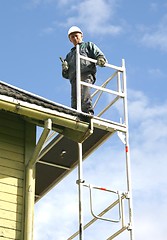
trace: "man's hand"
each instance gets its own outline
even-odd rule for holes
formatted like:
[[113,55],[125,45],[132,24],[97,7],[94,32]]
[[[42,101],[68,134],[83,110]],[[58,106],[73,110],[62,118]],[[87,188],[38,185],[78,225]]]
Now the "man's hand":
[[104,66],[106,62],[106,60],[102,57],[98,57],[97,60],[97,65],[101,66],[99,67],[104,67]]
[[67,71],[69,67],[68,68],[68,64],[67,61],[62,61],[62,69],[63,71]]

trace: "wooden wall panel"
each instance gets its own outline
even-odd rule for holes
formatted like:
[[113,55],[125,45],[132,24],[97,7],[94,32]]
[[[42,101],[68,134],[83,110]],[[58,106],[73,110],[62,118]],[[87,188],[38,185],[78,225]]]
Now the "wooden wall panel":
[[10,114],[6,112],[0,112],[0,239],[22,240],[22,225],[23,219],[24,201],[24,182],[25,174],[24,170],[25,168],[24,164],[25,160],[25,124],[23,119],[14,114]]

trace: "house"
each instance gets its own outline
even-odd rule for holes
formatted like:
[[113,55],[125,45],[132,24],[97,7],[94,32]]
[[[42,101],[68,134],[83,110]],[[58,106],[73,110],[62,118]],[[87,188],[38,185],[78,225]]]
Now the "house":
[[[36,95],[10,85],[1,81],[0,84],[0,239],[12,239],[23,240],[33,239],[33,215],[35,188],[35,163],[47,136],[51,130],[52,130],[76,142],[84,141],[82,140],[90,134],[90,117],[82,114],[74,110],[55,103]],[[44,130],[38,143],[36,143],[36,129],[38,125],[44,128]],[[37,183],[37,188],[40,188]],[[41,177],[39,172],[39,178]]]

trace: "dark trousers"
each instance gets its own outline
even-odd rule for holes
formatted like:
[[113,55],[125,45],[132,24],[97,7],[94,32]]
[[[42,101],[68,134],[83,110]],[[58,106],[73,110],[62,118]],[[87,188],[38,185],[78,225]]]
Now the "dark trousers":
[[[83,112],[94,114],[93,108],[92,105],[92,100],[90,90],[91,90],[90,87],[81,85],[81,108]],[[76,90],[76,79],[73,79],[71,82],[71,107],[75,109],[77,109],[77,102],[76,95],[77,97]],[[95,76],[92,74],[82,74],[81,79],[81,81],[92,84],[95,82]]]

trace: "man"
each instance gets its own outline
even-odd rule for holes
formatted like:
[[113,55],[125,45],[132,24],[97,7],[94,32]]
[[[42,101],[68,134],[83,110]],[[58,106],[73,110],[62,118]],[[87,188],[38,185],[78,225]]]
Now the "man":
[[[83,39],[83,34],[81,30],[81,29],[76,26],[72,26],[69,30],[68,33],[68,37],[74,46],[71,50],[67,55],[65,59],[62,63],[62,76],[65,78],[70,80],[71,86],[71,107],[75,109],[77,108],[76,95],[76,45],[79,44],[79,50],[81,55],[97,60],[97,65],[101,66],[102,67],[104,66],[106,62],[106,58],[102,52],[94,43],[90,42],[84,42]],[[92,84],[96,81],[96,67],[95,63],[82,59],[81,60],[81,81]],[[92,101],[90,91],[90,87],[84,86],[82,84],[81,91],[81,105],[82,111],[92,115],[94,114],[94,111],[92,105]]]

